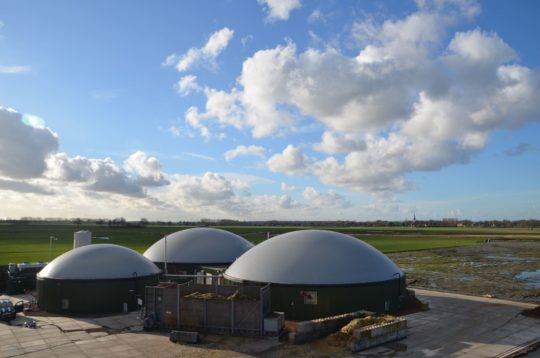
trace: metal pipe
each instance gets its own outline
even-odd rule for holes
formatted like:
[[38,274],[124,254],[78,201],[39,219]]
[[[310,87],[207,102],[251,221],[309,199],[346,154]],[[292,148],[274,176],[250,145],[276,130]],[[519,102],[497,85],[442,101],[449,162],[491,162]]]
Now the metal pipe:
[[184,278],[197,278],[201,277],[208,278],[221,278],[224,276],[220,274],[216,275],[207,275],[187,274],[164,274],[163,276],[169,277]]
[[55,240],[55,241],[59,239],[58,238],[54,236],[50,236],[50,240],[49,255],[49,263],[52,259],[52,241]]
[[165,235],[164,238],[164,255],[165,253],[164,261],[164,265],[165,277],[168,273],[167,266],[167,236],[169,235]]

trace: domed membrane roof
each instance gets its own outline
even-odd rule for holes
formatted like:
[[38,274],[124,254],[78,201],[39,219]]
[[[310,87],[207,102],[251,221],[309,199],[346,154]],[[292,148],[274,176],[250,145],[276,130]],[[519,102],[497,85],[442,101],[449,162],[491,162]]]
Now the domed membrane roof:
[[[223,230],[211,228],[191,228],[176,232],[167,236],[167,263],[204,264],[229,264],[253,247],[251,243],[245,239],[233,233]],[[144,256],[154,262],[165,262],[165,238],[162,238],[144,252]]]
[[56,258],[44,267],[37,275],[38,278],[61,279],[119,279],[158,275],[161,271],[155,264],[137,252],[126,247],[112,244],[93,244],[80,247],[67,252]]
[[325,230],[301,230],[276,236],[256,246],[238,259],[226,270],[225,277],[234,281],[249,281],[266,283],[308,285],[332,285],[359,284],[385,281],[395,279],[403,275],[399,267],[386,256],[370,245],[360,240],[344,234]]

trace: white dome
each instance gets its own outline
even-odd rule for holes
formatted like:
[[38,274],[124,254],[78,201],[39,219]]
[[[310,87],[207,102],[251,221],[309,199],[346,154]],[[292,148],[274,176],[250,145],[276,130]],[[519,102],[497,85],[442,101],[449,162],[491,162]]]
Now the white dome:
[[160,274],[161,270],[153,263],[137,252],[126,247],[110,244],[94,244],[77,248],[67,252],[56,258],[42,269],[38,274],[38,278],[61,279],[115,279],[140,277]]
[[391,280],[403,275],[402,271],[386,256],[376,249],[363,241],[341,233],[321,230],[301,230],[276,236],[256,246],[238,259],[226,270],[225,277],[235,281],[247,281],[283,284],[329,285],[358,284]]
[[[251,243],[243,238],[230,232],[223,230],[211,228],[191,228],[176,232],[167,236],[167,263],[196,264],[229,264],[239,257],[245,252],[253,247]],[[154,262],[165,262],[165,238],[162,238],[144,252],[144,256]]]

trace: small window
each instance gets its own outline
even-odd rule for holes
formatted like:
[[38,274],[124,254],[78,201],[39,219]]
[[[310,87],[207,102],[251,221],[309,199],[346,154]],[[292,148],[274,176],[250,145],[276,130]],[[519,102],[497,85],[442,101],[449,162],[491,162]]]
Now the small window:
[[316,305],[317,303],[317,291],[301,291],[301,295],[302,295],[304,300],[304,304],[309,304]]
[[69,308],[69,300],[67,299],[62,299],[61,304],[61,308],[64,310],[68,310]]
[[385,312],[388,312],[390,309],[390,302],[391,301],[387,300],[385,302]]

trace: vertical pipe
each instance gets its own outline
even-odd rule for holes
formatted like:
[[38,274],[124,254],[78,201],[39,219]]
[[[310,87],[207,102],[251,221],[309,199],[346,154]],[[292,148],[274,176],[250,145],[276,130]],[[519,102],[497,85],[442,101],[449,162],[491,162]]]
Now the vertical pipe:
[[180,285],[177,284],[176,287],[176,300],[177,306],[176,325],[178,329],[180,326]]
[[207,327],[207,300],[205,299],[203,300],[204,304],[204,328],[206,331]]
[[263,309],[263,288],[260,288],[259,291],[259,303],[260,311],[259,309],[260,327],[260,336],[263,336],[264,330],[264,326]]
[[153,306],[154,320],[157,316],[156,299],[156,288],[154,285],[153,290]]
[[165,235],[164,240],[164,247],[165,255],[164,260],[165,260],[164,264],[164,268],[165,274],[166,275],[168,274],[167,265],[167,236],[169,235]]
[[231,301],[231,334],[234,335],[235,327],[235,301],[233,298]]

